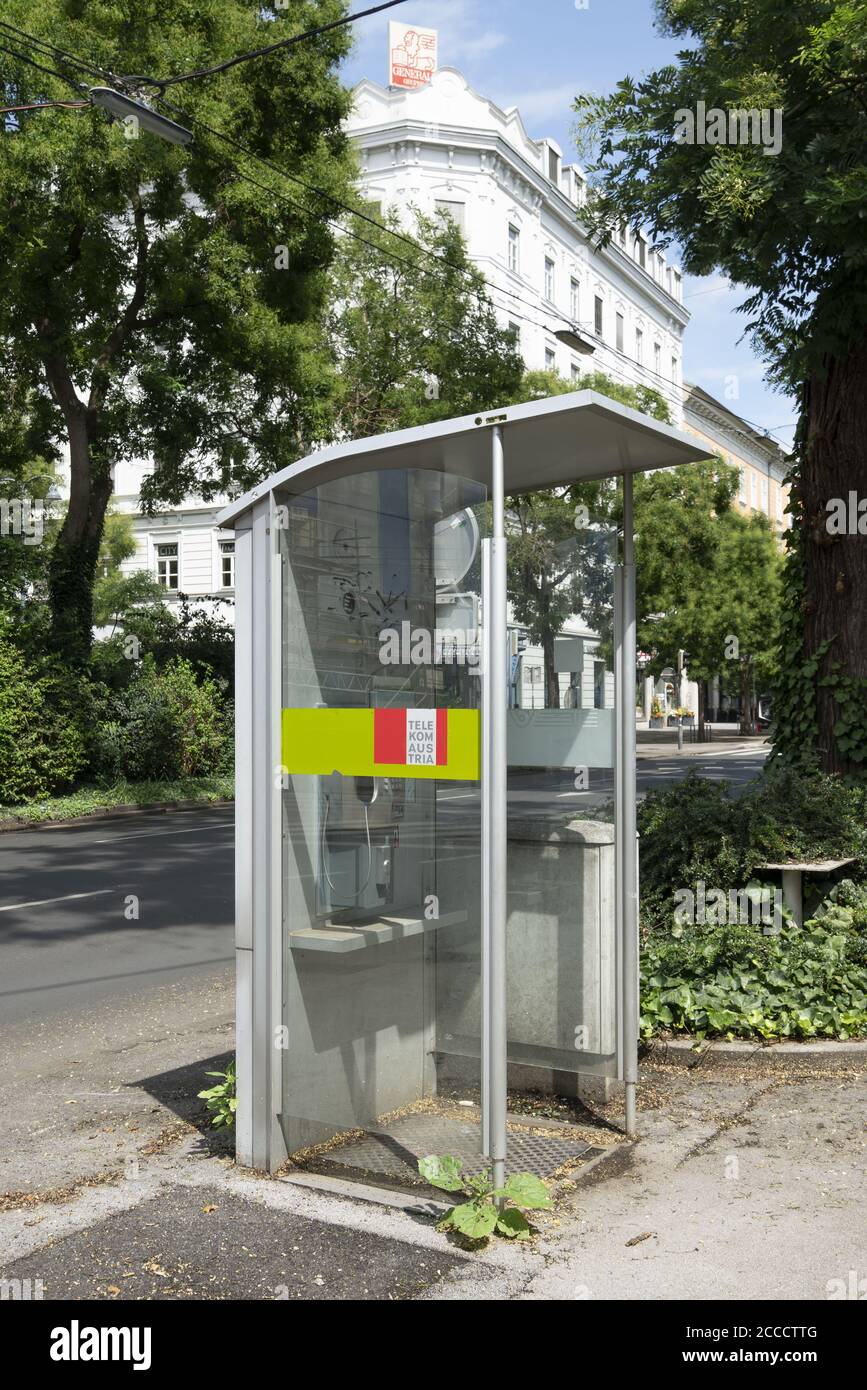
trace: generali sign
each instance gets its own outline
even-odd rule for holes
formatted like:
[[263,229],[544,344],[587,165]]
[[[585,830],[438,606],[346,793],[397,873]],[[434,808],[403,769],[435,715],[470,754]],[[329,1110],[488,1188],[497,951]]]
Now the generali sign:
[[389,22],[389,85],[407,88],[419,88],[428,84],[437,68],[438,46],[438,31],[397,22]]

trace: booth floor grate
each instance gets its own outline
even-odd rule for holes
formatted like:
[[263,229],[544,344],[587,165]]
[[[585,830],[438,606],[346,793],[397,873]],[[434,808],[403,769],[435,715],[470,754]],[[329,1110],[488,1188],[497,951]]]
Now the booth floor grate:
[[[331,1146],[317,1157],[315,1167],[321,1171],[348,1170],[419,1183],[418,1158],[432,1154],[449,1154],[459,1157],[465,1172],[476,1174],[489,1165],[480,1152],[480,1123],[449,1115],[420,1113],[402,1116],[380,1129],[351,1137],[345,1144]],[[546,1135],[513,1127],[508,1132],[508,1166],[513,1171],[528,1170],[544,1177],[550,1176],[565,1164],[594,1154],[595,1150],[585,1141],[554,1134]]]

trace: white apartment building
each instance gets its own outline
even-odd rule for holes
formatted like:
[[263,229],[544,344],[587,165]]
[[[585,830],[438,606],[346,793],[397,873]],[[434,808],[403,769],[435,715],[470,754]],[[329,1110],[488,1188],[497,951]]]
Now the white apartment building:
[[[564,163],[561,148],[551,139],[531,139],[516,106],[505,111],[473,90],[457,69],[441,68],[425,88],[385,87],[366,79],[356,87],[354,105],[347,127],[360,153],[362,190],[372,202],[406,213],[412,205],[431,217],[439,211],[452,215],[466,238],[469,254],[486,278],[502,323],[518,330],[521,353],[528,368],[556,370],[568,380],[588,370],[600,370],[620,382],[657,387],[668,400],[674,422],[682,422],[682,338],[689,316],[682,303],[682,273],[640,234],[623,229],[613,244],[601,251],[594,250],[579,219],[587,183],[581,167]],[[562,344],[554,334],[576,326],[592,357]]]

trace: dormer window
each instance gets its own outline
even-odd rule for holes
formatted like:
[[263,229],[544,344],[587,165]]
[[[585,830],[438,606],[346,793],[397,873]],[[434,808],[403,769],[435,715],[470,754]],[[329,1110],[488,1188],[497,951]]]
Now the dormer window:
[[560,157],[554,149],[548,146],[548,176],[551,182],[559,187],[560,179]]

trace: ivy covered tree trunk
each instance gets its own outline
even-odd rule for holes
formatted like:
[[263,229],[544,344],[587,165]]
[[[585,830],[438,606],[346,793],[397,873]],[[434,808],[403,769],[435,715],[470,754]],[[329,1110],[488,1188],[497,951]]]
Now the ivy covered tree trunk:
[[[846,359],[828,359],[825,372],[812,374],[806,393],[806,439],[799,479],[804,521],[804,654],[808,663],[818,658],[816,681],[816,738],[820,765],[825,772],[862,777],[867,769],[867,534],[858,532],[859,520],[867,533],[867,512],[859,514],[856,503],[867,496],[867,341]],[[833,499],[845,507],[848,525],[830,528],[827,503]]]

